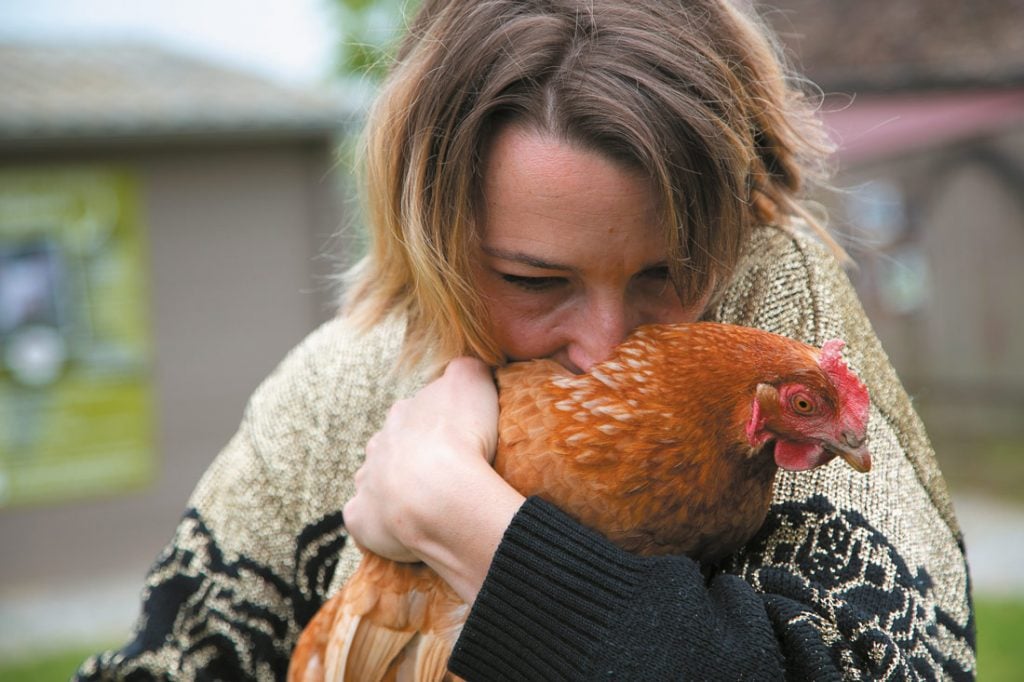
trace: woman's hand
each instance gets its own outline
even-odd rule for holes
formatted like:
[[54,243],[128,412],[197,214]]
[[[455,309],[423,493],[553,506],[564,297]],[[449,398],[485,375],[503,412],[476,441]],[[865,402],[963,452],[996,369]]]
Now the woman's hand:
[[367,444],[365,462],[355,476],[356,494],[343,508],[346,528],[360,546],[397,561],[425,561],[453,586],[466,601],[473,601],[503,533],[524,498],[495,473],[491,466],[497,442],[497,392],[489,368],[477,359],[459,358],[450,363],[443,374],[410,399],[398,402],[392,407],[381,430]]

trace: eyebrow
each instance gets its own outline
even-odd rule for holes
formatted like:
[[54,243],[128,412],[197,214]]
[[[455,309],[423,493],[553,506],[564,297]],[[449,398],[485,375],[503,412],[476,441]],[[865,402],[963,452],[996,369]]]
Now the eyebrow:
[[547,261],[530,254],[518,251],[509,251],[484,245],[480,248],[487,255],[509,261],[519,263],[540,269],[568,271],[572,272],[576,269],[568,265]]
[[[577,273],[577,268],[572,266],[544,260],[528,253],[501,249],[481,244],[481,250],[487,255],[509,261],[519,263],[540,269],[555,270]],[[661,260],[646,264],[642,270],[664,267],[668,267],[667,261]]]

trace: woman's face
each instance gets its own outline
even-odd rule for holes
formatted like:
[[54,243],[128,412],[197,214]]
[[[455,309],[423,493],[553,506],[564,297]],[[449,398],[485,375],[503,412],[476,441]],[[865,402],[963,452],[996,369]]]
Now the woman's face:
[[493,335],[508,360],[549,358],[578,373],[607,358],[614,347],[640,324],[694,321],[701,315],[705,302],[685,308],[671,283],[655,195],[646,178],[594,152],[585,151],[537,133],[513,126],[496,134],[485,166],[482,251],[475,277],[491,318]]

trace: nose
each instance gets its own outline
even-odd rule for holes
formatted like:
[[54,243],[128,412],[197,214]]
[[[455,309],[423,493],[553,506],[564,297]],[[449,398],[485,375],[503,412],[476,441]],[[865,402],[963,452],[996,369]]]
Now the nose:
[[638,321],[634,320],[624,303],[619,301],[608,301],[590,306],[574,323],[574,328],[568,350],[569,360],[582,371],[589,371],[592,366],[608,358],[616,346],[638,325]]

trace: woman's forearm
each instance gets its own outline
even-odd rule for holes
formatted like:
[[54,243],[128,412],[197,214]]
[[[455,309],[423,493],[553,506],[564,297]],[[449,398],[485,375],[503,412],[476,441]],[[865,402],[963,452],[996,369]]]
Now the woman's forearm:
[[486,470],[463,470],[457,477],[461,493],[448,498],[427,517],[418,518],[419,526],[408,536],[410,549],[432,568],[468,603],[473,603],[486,576],[494,554],[506,530],[525,498],[498,476],[490,466],[482,462]]

